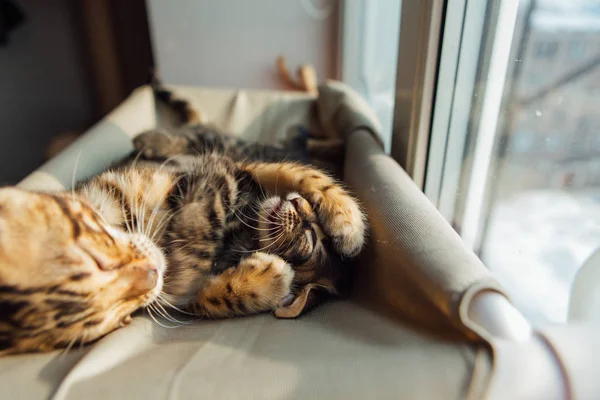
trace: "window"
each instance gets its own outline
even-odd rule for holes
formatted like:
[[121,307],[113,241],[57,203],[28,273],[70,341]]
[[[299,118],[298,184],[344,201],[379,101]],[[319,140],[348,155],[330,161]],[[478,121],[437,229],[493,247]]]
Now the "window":
[[528,83],[533,87],[537,88],[542,86],[545,82],[545,77],[534,71],[531,71],[528,75]]
[[390,151],[392,125],[395,97],[395,86],[399,31],[401,10],[401,0],[356,0],[343,2],[342,19],[343,30],[342,41],[342,80],[354,88],[366,99],[377,115],[382,125],[382,134],[386,150]]
[[534,51],[535,57],[542,59],[550,60],[555,56],[557,52],[558,46],[557,42],[552,41],[550,42],[542,42],[534,44]]
[[554,153],[559,152],[564,145],[564,135],[560,132],[547,132],[545,136],[545,144],[544,142],[545,150],[549,153]]
[[[600,9],[594,0],[572,2],[549,0],[509,0],[471,1],[449,0],[447,4],[425,183],[425,192],[505,287],[517,307],[535,324],[566,321],[572,280],[584,262],[600,245],[600,126],[599,122],[600,97],[590,95],[590,89],[600,78]],[[449,25],[463,27],[456,39],[449,40]],[[453,14],[447,10],[463,6],[465,12]],[[452,82],[451,88],[439,86],[444,82]]]
[[535,133],[528,131],[518,131],[513,134],[512,143],[512,150],[516,153],[528,153],[534,150],[536,146],[536,142]]
[[569,46],[569,57],[572,59],[581,59],[585,57],[586,56],[586,52],[587,44],[584,42],[572,42]]

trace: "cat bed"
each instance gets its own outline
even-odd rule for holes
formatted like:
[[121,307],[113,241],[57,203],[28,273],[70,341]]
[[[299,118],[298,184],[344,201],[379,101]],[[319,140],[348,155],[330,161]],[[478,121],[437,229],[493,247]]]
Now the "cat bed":
[[[455,399],[472,398],[562,398],[568,394],[578,398],[592,398],[600,389],[594,373],[600,351],[598,326],[551,327],[534,332],[503,295],[502,290],[476,256],[465,248],[457,235],[403,171],[382,149],[378,124],[369,107],[355,92],[338,82],[328,82],[319,87],[319,97],[294,92],[242,91],[173,86],[169,88],[200,110],[202,120],[251,140],[271,142],[300,127],[320,136],[338,135],[347,139],[344,178],[369,212],[370,234],[368,247],[360,259],[352,299],[325,303],[295,320],[280,320],[269,314],[224,320],[200,320],[177,328],[161,326],[141,314],[129,326],[115,331],[93,345],[67,352],[14,356],[0,359],[0,397],[8,399],[51,398],[59,399],[206,398],[214,399],[393,398]],[[91,176],[132,151],[132,137],[152,127],[172,125],[172,117],[156,103],[150,87],[138,88],[129,99],[69,147],[18,184],[25,189],[50,191],[70,188],[74,181]]]

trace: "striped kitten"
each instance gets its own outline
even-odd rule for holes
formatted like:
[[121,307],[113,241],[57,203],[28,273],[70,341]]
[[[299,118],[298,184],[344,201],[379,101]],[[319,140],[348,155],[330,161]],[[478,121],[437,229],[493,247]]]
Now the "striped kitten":
[[109,332],[130,322],[132,312],[156,300],[162,288],[166,261],[162,252],[146,235],[128,233],[107,222],[98,210],[78,194],[65,193],[53,194],[34,193],[12,188],[2,188],[0,192],[0,354],[36,351],[46,351],[94,341]]
[[[160,160],[167,160],[162,166],[162,174],[172,173],[177,182],[174,187],[176,198],[168,201],[168,212],[173,214],[160,243],[165,250],[170,266],[165,277],[165,292],[170,303],[180,308],[192,304],[195,313],[210,316],[232,316],[274,309],[279,317],[293,317],[314,303],[323,291],[310,289],[317,288],[333,293],[344,287],[350,277],[350,260],[358,254],[364,242],[365,228],[364,217],[357,203],[337,181],[313,166],[302,164],[303,155],[271,146],[252,144],[227,136],[201,125],[181,129],[178,136],[158,131],[148,132],[137,137],[134,142],[144,159],[151,159],[150,168],[156,168]],[[255,274],[256,262],[264,265],[268,261],[278,267],[259,274],[266,279],[259,289],[248,283],[253,281],[247,274]],[[285,294],[296,300],[283,308]],[[254,267],[247,270],[241,266],[249,259]],[[230,292],[227,283],[244,288]],[[224,282],[223,272],[231,275],[232,282]],[[285,285],[277,286],[279,276],[284,277]],[[138,161],[138,168],[147,163]]]

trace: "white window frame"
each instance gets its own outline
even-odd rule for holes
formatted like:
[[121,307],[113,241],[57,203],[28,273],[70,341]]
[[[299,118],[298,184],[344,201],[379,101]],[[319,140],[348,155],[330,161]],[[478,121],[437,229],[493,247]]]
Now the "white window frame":
[[[460,182],[462,165],[475,89],[480,49],[484,32],[484,24],[487,5],[485,1],[479,1],[467,7],[467,0],[449,0],[445,20],[437,88],[438,93],[434,107],[435,111],[432,125],[431,138],[424,191],[428,198],[433,202],[448,221],[453,221]],[[455,90],[458,86],[462,90]]]
[[[468,247],[479,252],[488,205],[489,193],[488,179],[494,166],[493,155],[502,123],[499,118],[505,102],[505,81],[512,64],[513,38],[518,25],[517,19],[530,1],[498,0],[485,1],[469,0],[449,0],[440,65],[440,71],[426,178],[425,193],[437,206],[447,220],[453,222]],[[492,33],[486,38],[486,32]],[[457,50],[455,43],[460,43]]]
[[[394,115],[391,143],[386,148],[438,208],[447,220],[453,222],[469,248],[477,251],[481,239],[489,197],[488,176],[493,167],[493,155],[501,122],[499,117],[504,103],[504,86],[512,50],[512,42],[519,11],[528,0],[431,0],[413,1],[405,0],[401,3]],[[365,0],[345,0],[341,6],[340,53],[340,78],[369,98],[369,60],[364,50],[375,40],[373,32],[378,3]],[[473,154],[473,158],[466,158],[465,154]],[[480,59],[486,60],[481,66]]]
[[480,120],[475,138],[475,145],[469,181],[466,191],[466,196],[461,227],[461,236],[468,247],[472,249],[479,248],[480,234],[486,209],[485,202],[489,173],[492,162],[498,132],[500,113],[503,103],[506,79],[509,68],[513,41],[519,10],[519,2],[512,0],[501,0],[498,9],[498,17],[494,33],[489,63],[487,68],[485,88],[481,109]]
[[377,61],[368,51],[381,45],[381,38],[376,31],[378,27],[377,16],[396,5],[399,16],[398,32],[389,32],[391,42],[398,38],[396,70],[394,82],[389,82],[389,86],[393,88],[394,104],[389,107],[394,120],[381,120],[385,148],[422,189],[424,184],[431,123],[436,82],[441,31],[446,0],[395,0],[389,1],[347,0],[342,3],[341,11],[340,50],[339,60],[341,80],[358,90],[378,112],[372,89],[373,77],[369,72]]

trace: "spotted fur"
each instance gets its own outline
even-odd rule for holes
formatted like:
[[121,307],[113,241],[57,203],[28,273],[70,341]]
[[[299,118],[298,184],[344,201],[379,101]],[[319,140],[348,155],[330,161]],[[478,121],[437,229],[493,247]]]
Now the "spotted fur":
[[196,136],[184,138],[204,145],[193,148],[196,155],[186,154],[178,138],[162,132],[149,132],[138,137],[134,143],[142,156],[129,165],[100,175],[81,186],[79,191],[91,201],[96,200],[101,213],[106,216],[116,216],[109,223],[126,228],[128,224],[158,238],[157,244],[163,248],[169,264],[165,277],[164,307],[174,306],[179,309],[188,309],[201,316],[224,317],[273,310],[305,285],[313,282],[333,293],[348,279],[350,267],[346,261],[357,255],[364,243],[365,224],[363,214],[357,203],[336,180],[314,167],[291,161],[277,162],[255,161],[259,159],[279,158],[278,149],[253,145],[245,148],[240,142],[221,136],[207,135],[193,131]]
[[34,351],[47,351],[93,341],[131,320],[131,313],[156,299],[162,288],[162,278],[166,264],[163,254],[143,235],[129,235],[105,222],[101,214],[79,197],[68,194],[45,194],[28,192],[12,188],[0,189],[0,354]]

